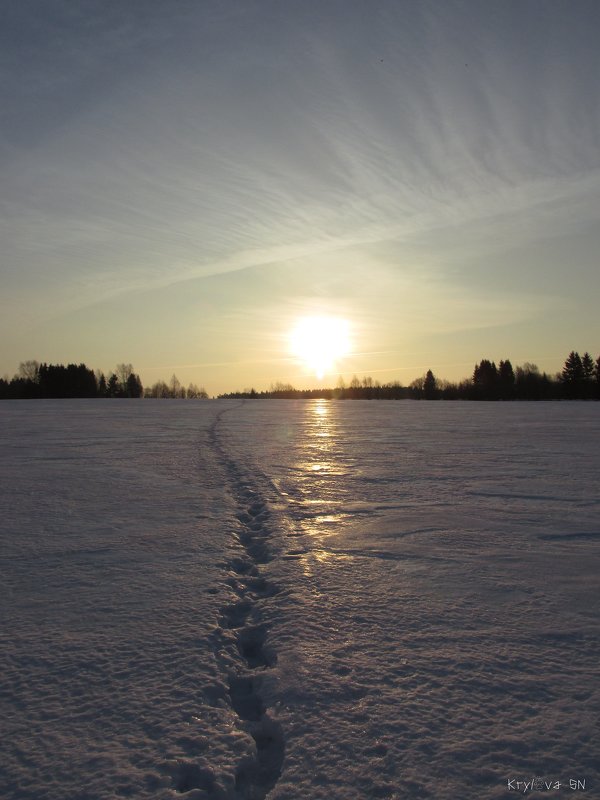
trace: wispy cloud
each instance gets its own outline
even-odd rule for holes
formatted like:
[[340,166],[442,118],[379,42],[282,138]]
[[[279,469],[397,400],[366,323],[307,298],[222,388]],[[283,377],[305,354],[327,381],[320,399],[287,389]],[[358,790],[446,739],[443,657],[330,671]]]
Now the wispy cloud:
[[445,276],[449,293],[462,287],[457,261],[479,259],[483,276],[489,254],[581,230],[590,236],[600,191],[598,79],[600,62],[592,30],[600,15],[596,4],[503,3],[491,10],[478,3],[378,3],[376,8],[357,2],[297,5],[291,13],[271,3],[127,4],[122,7],[89,2],[81,12],[67,2],[40,16],[25,12],[11,20],[13,41],[4,58],[15,77],[22,73],[24,94],[5,84],[3,105],[9,123],[0,146],[3,193],[0,209],[4,287],[15,308],[27,298],[31,320],[64,313],[99,301],[229,272],[296,263],[337,270],[335,254],[371,257],[391,278]]

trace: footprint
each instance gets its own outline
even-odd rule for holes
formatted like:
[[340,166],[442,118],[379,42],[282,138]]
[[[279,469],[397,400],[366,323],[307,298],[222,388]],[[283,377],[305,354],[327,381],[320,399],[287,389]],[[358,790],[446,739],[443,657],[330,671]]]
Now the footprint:
[[264,521],[260,518],[256,517],[247,526],[251,531],[255,532],[264,531],[265,529]]
[[264,598],[273,596],[279,592],[279,588],[261,576],[252,576],[245,579],[245,582],[248,590],[258,597]]
[[258,502],[251,505],[248,509],[248,513],[251,517],[255,518],[266,514],[266,505],[262,502]]
[[215,788],[215,781],[214,776],[211,770],[204,768],[193,762],[183,760],[178,762],[172,777],[173,786],[176,792],[181,793],[186,793],[194,789],[202,789],[208,792],[212,792]]
[[248,554],[256,564],[264,564],[269,563],[272,559],[271,553],[265,543],[258,541],[253,541],[245,546]]
[[247,559],[238,558],[234,558],[230,563],[231,569],[239,575],[257,575],[256,565]]
[[276,658],[275,654],[266,651],[264,646],[267,635],[267,627],[262,625],[245,628],[240,633],[238,639],[238,649],[250,669],[264,668],[273,666],[276,662]]
[[250,762],[246,762],[240,765],[236,774],[235,787],[241,797],[257,800],[264,800],[280,778],[285,752],[285,743],[281,726],[265,715],[258,725],[254,726],[251,733],[256,745],[256,759]]
[[231,604],[223,609],[223,620],[224,626],[233,629],[242,627],[246,620],[252,608],[251,602],[247,600],[241,600]]
[[256,679],[251,676],[230,676],[229,681],[229,691],[232,707],[235,712],[242,720],[249,721],[259,721],[264,713],[264,707],[261,698],[256,689]]
[[348,675],[352,672],[351,668],[343,664],[334,664],[332,667],[332,671],[339,675],[343,677]]

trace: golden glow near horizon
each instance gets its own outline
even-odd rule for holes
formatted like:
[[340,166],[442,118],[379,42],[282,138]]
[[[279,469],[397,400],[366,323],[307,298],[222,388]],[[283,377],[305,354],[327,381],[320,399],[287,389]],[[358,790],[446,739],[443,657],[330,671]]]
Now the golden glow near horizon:
[[[94,13],[79,14],[76,3],[55,2],[49,15],[44,0],[2,4],[8,79],[0,85],[2,196],[0,210],[2,294],[0,321],[0,376],[12,377],[20,362],[81,363],[109,374],[115,364],[131,362],[145,385],[177,378],[205,387],[210,395],[292,384],[305,389],[370,377],[408,385],[431,368],[438,379],[462,382],[482,359],[535,363],[549,374],[561,369],[570,350],[596,353],[599,341],[600,170],[598,148],[600,50],[596,32],[600,4],[585,0],[580,3],[544,3],[544,14],[529,10],[533,3],[502,3],[492,18],[481,0],[464,0],[442,14],[443,3],[382,1],[369,14],[360,0],[337,3],[153,2],[139,36],[135,3],[88,2]],[[349,321],[352,351],[346,355],[344,324],[307,322],[309,317]],[[57,109],[69,110],[69,124],[57,128]],[[55,48],[57,31],[69,31],[64,48]],[[123,80],[123,41],[131,80]],[[299,329],[290,352],[289,333],[297,322]]]
[[325,316],[311,316],[300,319],[290,333],[289,341],[292,354],[301,361],[308,370],[315,374],[318,379],[322,379],[326,374],[330,374],[336,368],[339,361],[351,351],[350,326],[346,320],[335,317]]

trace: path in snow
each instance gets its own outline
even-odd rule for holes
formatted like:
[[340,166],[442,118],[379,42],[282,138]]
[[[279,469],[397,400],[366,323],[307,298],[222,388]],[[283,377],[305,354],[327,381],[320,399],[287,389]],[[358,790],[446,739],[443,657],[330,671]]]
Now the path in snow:
[[269,625],[262,608],[263,598],[277,594],[278,588],[261,573],[262,566],[273,560],[267,503],[250,475],[243,472],[240,466],[223,447],[218,434],[219,425],[224,414],[234,410],[230,408],[219,412],[209,430],[209,441],[224,466],[230,489],[238,507],[237,518],[240,524],[236,537],[242,549],[242,556],[235,555],[227,562],[228,582],[238,599],[221,607],[220,630],[233,630],[240,663],[236,669],[230,669],[227,677],[231,705],[238,717],[240,727],[251,735],[256,747],[256,757],[251,761],[246,760],[237,768],[235,785],[240,797],[250,800],[263,800],[276,783],[281,773],[285,749],[285,743],[281,725],[270,717],[261,689],[265,672],[276,664],[277,654],[267,644]]

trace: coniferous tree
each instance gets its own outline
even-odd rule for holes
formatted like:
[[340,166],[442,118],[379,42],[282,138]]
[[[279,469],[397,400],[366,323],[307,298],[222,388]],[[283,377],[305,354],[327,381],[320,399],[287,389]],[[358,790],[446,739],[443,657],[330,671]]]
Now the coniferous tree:
[[588,352],[585,352],[581,359],[582,369],[582,377],[584,381],[589,381],[593,380],[594,374],[594,362],[592,358]]
[[131,372],[127,378],[126,387],[126,396],[130,398],[138,398],[143,397],[143,387],[139,376],[132,372]]
[[581,359],[582,367],[582,382],[580,396],[584,399],[592,399],[595,394],[595,364],[589,352],[585,352]]
[[49,364],[40,364],[38,372],[39,397],[46,398],[75,398],[96,397],[98,390],[95,374],[83,364],[56,365]]
[[495,362],[491,362],[487,359],[483,359],[479,364],[475,366],[473,377],[473,382],[476,392],[477,399],[485,399],[487,400],[496,398],[498,387],[498,371]]
[[564,395],[571,400],[581,396],[583,388],[584,374],[582,359],[577,351],[571,351],[564,364],[561,375],[561,379],[564,389]]
[[581,358],[578,352],[572,350],[565,362],[562,372],[562,379],[564,383],[574,385],[579,383],[583,378],[583,367]]
[[423,381],[423,397],[428,400],[436,399],[438,395],[437,381],[431,369],[430,368],[427,372]]
[[109,378],[107,386],[106,396],[111,398],[120,397],[122,396],[121,388],[120,383],[116,374],[112,373]]
[[498,369],[498,381],[500,396],[503,399],[510,399],[514,397],[515,381],[515,374],[510,360],[506,359],[499,362]]

